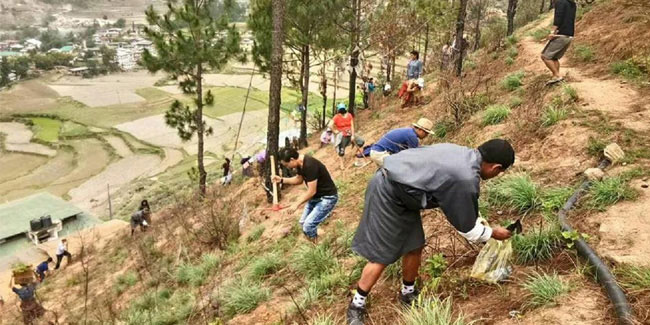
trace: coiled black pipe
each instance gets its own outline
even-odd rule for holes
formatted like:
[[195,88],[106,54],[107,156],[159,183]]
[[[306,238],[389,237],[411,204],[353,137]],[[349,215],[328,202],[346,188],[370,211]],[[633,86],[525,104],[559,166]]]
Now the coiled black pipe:
[[[625,294],[616,281],[615,278],[604,262],[600,259],[596,253],[582,238],[575,241],[575,246],[580,256],[586,258],[595,268],[598,282],[604,287],[610,300],[613,304],[620,324],[625,325],[631,325],[635,323],[632,311]],[[574,230],[567,221],[567,214],[585,191],[591,186],[591,182],[588,180],[581,184],[581,185],[568,200],[558,214],[558,217],[563,231],[569,232]],[[605,159],[599,164],[598,168],[603,169],[610,165],[610,161]]]

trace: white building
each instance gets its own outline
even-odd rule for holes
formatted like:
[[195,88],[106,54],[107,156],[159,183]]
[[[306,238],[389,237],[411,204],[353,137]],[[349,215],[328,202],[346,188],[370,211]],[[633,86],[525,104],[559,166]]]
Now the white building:
[[25,46],[28,47],[39,49],[41,48],[42,43],[40,40],[34,39],[27,39],[25,42]]
[[119,66],[122,70],[128,71],[132,70],[136,67],[137,61],[135,57],[134,51],[132,49],[122,48],[116,48],[116,59]]

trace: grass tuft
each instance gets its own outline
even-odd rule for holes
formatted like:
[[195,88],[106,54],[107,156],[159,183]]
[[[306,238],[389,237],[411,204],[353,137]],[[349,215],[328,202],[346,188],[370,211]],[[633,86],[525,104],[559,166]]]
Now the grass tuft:
[[196,287],[203,285],[209,273],[219,265],[219,257],[213,254],[207,253],[202,256],[200,263],[195,265],[190,263],[184,263],[178,266],[175,275],[176,281],[180,284],[189,284]]
[[489,125],[493,125],[498,124],[505,120],[509,115],[511,111],[507,106],[503,105],[491,105],[485,110],[483,114],[482,125],[484,126]]
[[131,270],[117,277],[114,286],[115,292],[119,295],[121,294],[129,288],[133,286],[137,283],[138,279],[138,274],[134,271],[131,271]]
[[593,137],[589,137],[588,139],[587,150],[590,155],[596,157],[600,158],[607,144],[605,141]]
[[544,212],[550,213],[554,213],[560,210],[573,193],[573,189],[569,187],[556,187],[554,188],[545,189],[542,193],[541,198],[542,202],[541,205]]
[[560,229],[556,226],[551,226],[540,231],[537,229],[532,229],[524,235],[515,235],[512,240],[513,250],[515,254],[515,261],[520,264],[526,264],[534,262],[547,260],[552,257],[554,253],[562,247],[562,237]]
[[616,176],[597,181],[593,183],[589,191],[589,196],[588,207],[598,210],[603,210],[607,207],[616,203],[622,200],[630,200],[635,198],[638,196],[638,192],[629,186],[629,180],[620,176]]
[[511,35],[507,37],[506,38],[506,43],[509,45],[513,46],[517,44],[518,43],[518,39],[515,35]]
[[257,225],[251,232],[247,238],[245,239],[249,242],[251,242],[256,241],[260,239],[265,230],[265,229],[264,225]]
[[559,108],[553,106],[547,107],[542,116],[542,127],[548,127],[552,126],[556,124],[560,121],[566,119],[568,115],[568,111],[564,108],[561,107]]
[[533,38],[538,41],[542,41],[543,40],[548,36],[549,32],[549,30],[545,28],[540,28],[535,30],[530,33]]
[[250,274],[251,278],[257,280],[261,279],[265,276],[272,274],[277,271],[281,269],[286,265],[279,255],[280,254],[270,253],[257,258],[250,264]]
[[529,175],[524,173],[512,174],[496,179],[489,183],[486,189],[486,193],[487,201],[491,206],[508,208],[517,211],[521,213],[525,213],[538,207],[541,203],[538,187],[533,181]]
[[524,71],[520,71],[507,75],[502,82],[503,89],[504,88],[509,91],[513,91],[519,88],[523,85],[523,79],[525,75]]
[[624,61],[619,61],[615,62],[610,65],[610,69],[613,73],[622,77],[629,80],[635,80],[639,79],[643,77],[644,73],[639,66],[629,59]]
[[523,100],[521,97],[517,96],[512,96],[510,99],[509,104],[510,108],[515,108],[521,106],[523,102]]
[[449,299],[441,300],[435,297],[427,298],[421,297],[409,308],[399,310],[400,318],[400,324],[409,325],[420,325],[424,324],[431,325],[460,325],[471,324],[474,322],[467,322],[462,314],[454,315],[451,300]]
[[258,283],[251,283],[243,281],[245,282],[238,282],[228,285],[222,289],[223,294],[221,300],[222,307],[225,314],[229,316],[233,316],[239,314],[247,313],[253,310],[261,303],[269,299],[271,293],[269,289]]
[[509,66],[513,65],[515,61],[514,60],[514,59],[510,57],[506,57],[504,60],[505,64],[508,66]]
[[317,278],[331,270],[336,266],[336,260],[328,246],[322,245],[304,245],[299,247],[294,255],[292,263],[298,272],[299,272],[308,278]]
[[313,325],[335,325],[339,323],[330,316],[332,315],[327,315],[319,314],[308,324]]
[[566,83],[563,87],[563,91],[566,96],[573,102],[577,102],[579,99],[579,97],[576,89],[567,84]]
[[570,291],[570,285],[561,279],[556,273],[550,274],[544,274],[536,273],[529,276],[523,287],[529,292],[528,297],[528,301],[525,305],[525,307],[535,308],[544,306],[553,305],[556,303],[558,298]]
[[615,268],[615,272],[618,278],[618,282],[624,287],[630,290],[637,291],[642,291],[650,289],[650,268],[644,267],[640,267],[627,264],[623,264]]
[[577,45],[575,49],[575,52],[578,59],[583,62],[589,62],[593,61],[594,57],[594,52],[592,48],[586,45]]

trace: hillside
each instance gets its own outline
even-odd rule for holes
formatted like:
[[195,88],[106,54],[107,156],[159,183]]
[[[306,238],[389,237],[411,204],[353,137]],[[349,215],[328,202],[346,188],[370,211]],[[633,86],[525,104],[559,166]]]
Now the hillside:
[[[438,72],[426,76],[425,105],[402,109],[394,98],[377,97],[376,108],[358,112],[358,128],[370,144],[391,128],[405,126],[423,116],[436,121],[437,138],[428,139],[426,143],[451,142],[474,147],[493,137],[510,139],[517,153],[515,166],[503,176],[482,184],[481,212],[493,225],[523,218],[525,235],[512,239],[516,257],[513,276],[498,287],[470,279],[468,275],[480,248],[463,241],[438,209],[422,214],[427,238],[420,283],[425,295],[448,299],[453,316],[483,324],[617,324],[613,307],[585,261],[577,256],[570,236],[584,236],[614,271],[627,294],[639,324],[650,324],[650,224],[647,212],[650,205],[650,123],[649,116],[650,4],[644,0],[609,0],[581,10],[575,41],[562,67],[568,82],[554,87],[544,86],[550,75],[538,57],[552,17],[547,14],[525,26],[490,52],[483,49],[472,54],[462,83]],[[168,206],[156,210],[152,230],[130,237],[127,225],[110,236],[99,232],[100,242],[87,233],[71,238],[77,257],[73,264],[58,272],[39,289],[39,297],[50,312],[45,316],[60,323],[195,324],[343,324],[348,301],[365,261],[349,251],[350,242],[360,218],[366,184],[375,171],[374,165],[339,170],[337,158],[330,147],[320,149],[314,136],[305,150],[328,166],[342,197],[325,227],[318,246],[304,241],[296,224],[299,215],[271,211],[257,179],[238,179],[228,188],[214,186],[205,200],[169,189]],[[575,234],[561,234],[554,215],[583,180],[582,171],[598,165],[605,144],[616,141],[626,153],[624,161],[608,169],[606,179],[595,183],[569,215],[569,221],[579,232]],[[371,293],[368,324],[405,324],[396,291],[401,280],[399,265],[390,266]],[[1,324],[14,324],[18,318],[16,303],[9,300]],[[298,186],[284,190],[282,204],[287,205],[304,191]],[[544,294],[555,289],[564,293],[547,301]]]

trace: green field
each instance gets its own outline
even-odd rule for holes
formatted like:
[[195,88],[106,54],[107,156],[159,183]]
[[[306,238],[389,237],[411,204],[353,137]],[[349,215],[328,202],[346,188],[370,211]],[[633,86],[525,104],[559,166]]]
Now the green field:
[[39,118],[32,118],[31,120],[33,124],[34,137],[42,141],[49,142],[58,142],[60,129],[61,129],[62,123],[61,121],[55,119],[45,118]]

